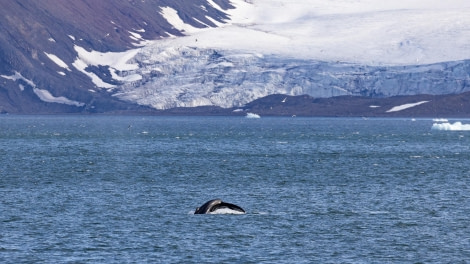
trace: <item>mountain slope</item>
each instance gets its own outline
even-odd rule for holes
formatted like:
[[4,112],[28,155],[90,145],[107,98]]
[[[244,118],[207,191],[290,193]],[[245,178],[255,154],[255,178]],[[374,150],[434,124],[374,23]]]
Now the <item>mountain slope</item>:
[[[212,3],[216,2],[218,8],[233,8],[227,0],[216,0],[210,2],[202,0],[173,1],[169,0],[149,1],[123,1],[115,0],[103,1],[81,0],[65,0],[61,1],[51,0],[38,1],[4,0],[0,12],[0,77],[0,111],[7,112],[33,113],[40,112],[70,112],[95,111],[99,112],[116,109],[137,109],[142,108],[134,103],[124,102],[114,97],[109,92],[98,89],[89,77],[72,65],[77,58],[76,46],[88,51],[113,52],[125,51],[142,45],[143,40],[151,40],[171,36],[179,36],[184,35],[162,16],[162,8],[170,7],[178,11],[184,22],[197,28],[215,26],[215,22],[222,23],[228,19],[227,13],[213,7]],[[84,71],[104,75],[110,73],[101,67],[89,67]]]

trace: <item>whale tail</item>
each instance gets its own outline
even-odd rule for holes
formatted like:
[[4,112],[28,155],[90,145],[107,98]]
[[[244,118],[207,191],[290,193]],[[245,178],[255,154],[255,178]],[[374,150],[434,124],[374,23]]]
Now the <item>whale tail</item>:
[[233,211],[233,213],[240,214],[244,214],[245,210],[237,205],[229,203],[223,202],[223,201],[219,199],[215,199],[207,202],[200,207],[197,207],[194,214],[209,214],[214,213],[219,210],[221,210],[228,209]]

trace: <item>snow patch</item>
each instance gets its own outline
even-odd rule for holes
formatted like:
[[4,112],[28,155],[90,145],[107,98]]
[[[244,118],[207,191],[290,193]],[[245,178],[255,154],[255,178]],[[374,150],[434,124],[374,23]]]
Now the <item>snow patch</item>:
[[[42,89],[37,88],[35,83],[32,81],[22,76],[20,73],[15,71],[15,74],[11,76],[0,75],[0,77],[15,81],[20,80],[24,81],[25,82],[30,86],[33,88],[33,92],[38,96],[41,101],[52,103],[57,103],[71,105],[79,107],[84,106],[85,104],[77,101],[71,100],[67,98],[62,96],[56,97],[52,95],[49,91]],[[24,86],[20,84],[19,84],[21,92],[22,91],[24,90]]]
[[[0,77],[2,77],[6,79],[12,80],[14,81],[21,80],[25,82],[30,86],[32,87],[36,87],[35,83],[32,81],[22,76],[20,72],[15,71],[15,74],[10,76],[2,75],[0,75]],[[20,84],[19,83],[20,87],[21,92],[22,91],[24,90],[24,86]]]
[[74,48],[78,54],[78,58],[88,65],[92,65],[96,66],[101,65],[106,65],[110,66],[119,71],[124,71],[135,70],[139,68],[138,64],[127,63],[141,50],[139,49],[132,49],[127,51],[121,52],[108,52],[104,53],[92,50],[93,51],[88,51],[83,48],[79,46],[75,45]]
[[58,57],[56,55],[45,52],[44,52],[47,57],[60,67],[69,70],[67,71],[71,71],[66,63]]
[[94,50],[88,51],[79,46],[75,45],[74,47],[78,54],[78,57],[73,64],[74,67],[91,78],[93,83],[98,87],[110,89],[115,87],[115,85],[104,82],[100,77],[93,73],[85,70],[88,66],[109,66],[113,79],[120,81],[132,81],[139,80],[143,77],[139,74],[135,74],[124,76],[120,76],[119,73],[122,72],[131,71],[139,69],[138,63],[128,63],[141,49],[133,49],[122,52],[110,52],[102,53]]
[[161,8],[161,14],[173,27],[182,32],[191,33],[198,31],[198,29],[190,25],[185,23],[179,16],[177,10],[174,9],[170,7],[165,7]]
[[136,32],[128,31],[130,34],[130,38],[136,41],[140,41],[144,40],[140,34]]
[[77,59],[72,65],[78,70],[86,75],[91,78],[92,82],[98,87],[102,88],[106,88],[111,89],[109,88],[114,88],[115,86],[111,84],[105,82],[99,77],[94,73],[90,72],[88,72],[85,70],[88,66],[89,65],[82,60],[81,59]]
[[216,20],[209,16],[205,16],[205,18],[209,20],[215,25],[218,27],[223,27],[224,25],[224,24]]
[[428,101],[421,101],[421,102],[406,104],[398,106],[396,106],[385,112],[389,113],[392,112],[396,112],[404,110],[410,108],[426,103],[430,102]]
[[37,88],[33,88],[34,93],[39,97],[42,101],[50,103],[56,103],[70,105],[80,107],[84,106],[86,104],[75,101],[74,101],[62,96],[56,97],[52,95],[49,91],[42,89]]
[[217,4],[212,0],[209,0],[207,1],[209,4],[210,5],[216,9],[222,12],[225,12],[225,10],[224,10]]

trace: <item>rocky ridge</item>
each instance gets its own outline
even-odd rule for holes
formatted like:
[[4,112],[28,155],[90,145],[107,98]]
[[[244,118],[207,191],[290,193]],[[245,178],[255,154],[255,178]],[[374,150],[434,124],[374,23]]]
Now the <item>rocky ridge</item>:
[[[115,97],[108,91],[97,88],[90,78],[71,66],[77,59],[77,46],[89,51],[110,52],[119,52],[139,47],[144,40],[149,40],[184,35],[162,16],[162,7],[169,7],[178,10],[178,14],[184,22],[197,28],[215,26],[215,22],[222,23],[230,18],[206,0],[185,0],[173,1],[169,0],[147,1],[131,0],[127,1],[114,0],[104,1],[82,0],[78,1],[70,0],[57,1],[53,0],[35,1],[12,0],[3,2],[0,11],[0,112],[19,113],[86,113],[128,110],[137,110],[145,108],[134,103],[121,100]],[[220,7],[228,9],[233,8],[227,0],[211,0]],[[99,71],[99,68],[90,67],[85,70],[89,72]],[[67,104],[65,99],[75,103]]]

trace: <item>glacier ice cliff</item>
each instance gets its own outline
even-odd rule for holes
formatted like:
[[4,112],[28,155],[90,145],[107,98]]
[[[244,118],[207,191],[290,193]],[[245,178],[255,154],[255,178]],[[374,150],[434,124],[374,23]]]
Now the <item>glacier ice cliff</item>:
[[123,83],[113,90],[114,95],[121,99],[152,107],[158,109],[167,109],[177,107],[191,107],[211,105],[227,108],[242,106],[251,101],[273,94],[300,95],[310,95],[314,97],[328,97],[344,95],[356,95],[374,97],[385,97],[401,95],[431,94],[435,95],[460,93],[470,91],[470,60],[447,62],[426,65],[402,66],[367,66],[339,61],[331,62],[297,59],[232,50],[207,49],[185,46],[162,46],[155,44],[141,49],[131,62],[139,65],[138,69],[117,73],[121,77],[137,74],[143,76],[140,80]]

